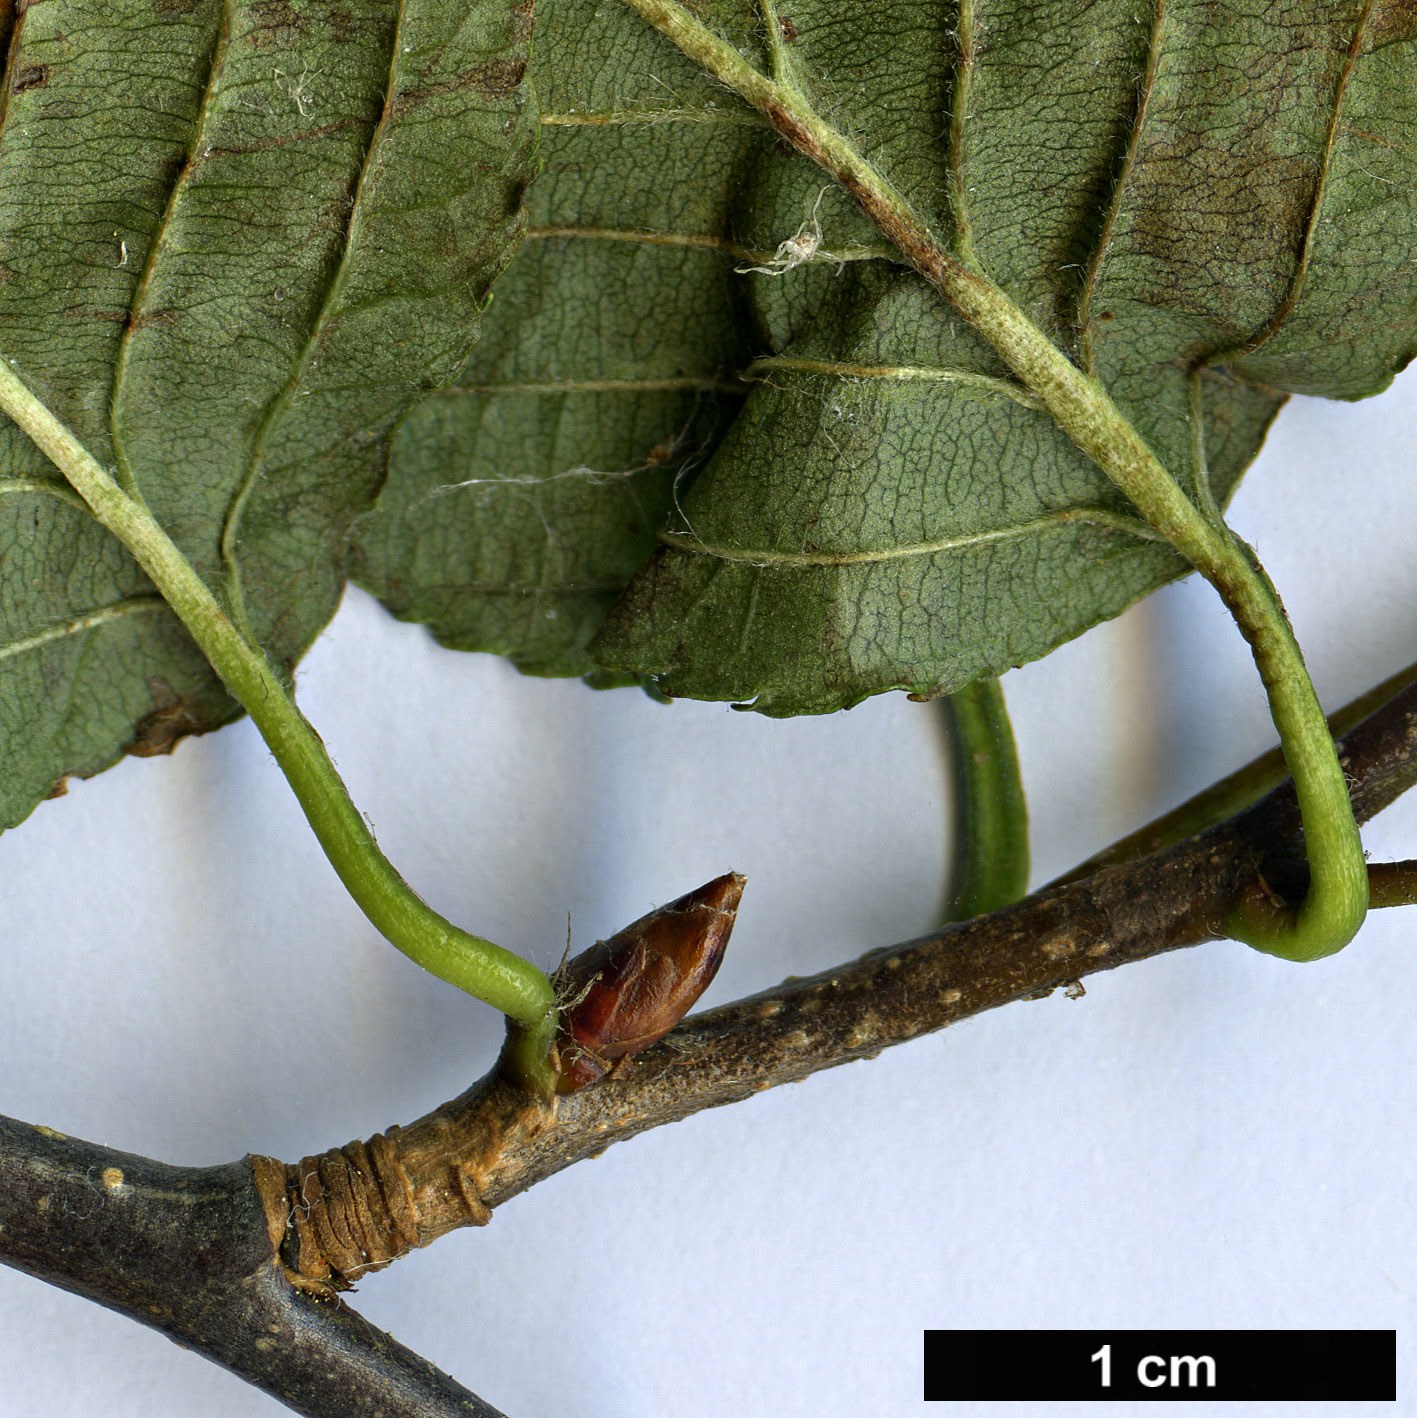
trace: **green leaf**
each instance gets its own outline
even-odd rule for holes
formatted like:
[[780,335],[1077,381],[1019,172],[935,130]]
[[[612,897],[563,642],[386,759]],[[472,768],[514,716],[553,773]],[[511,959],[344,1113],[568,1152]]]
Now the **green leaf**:
[[[871,39],[920,8],[793,6],[793,40],[777,63],[904,195],[1104,382],[1167,466],[1184,473],[1189,462],[1184,370],[1201,367],[1210,473],[1221,501],[1258,447],[1280,388],[1349,395],[1380,389],[1414,348],[1413,185],[1413,44],[1380,6],[1315,4],[1287,9],[1283,23],[1217,6],[1166,3],[1139,25],[1131,5],[1092,5],[1079,37],[1076,6],[964,7],[888,51]],[[827,296],[800,295],[806,315],[775,322],[774,357],[754,366],[780,386],[754,393],[717,455],[683,499],[681,532],[652,561],[605,629],[599,651],[611,663],[657,674],[665,691],[749,698],[769,713],[825,710],[894,685],[933,695],[1039,655],[1182,569],[1169,553],[1111,529],[1070,521],[1084,508],[1126,509],[1042,414],[979,384],[1003,373],[914,276],[875,277]],[[892,106],[943,52],[953,55],[948,81],[930,89],[946,122],[943,140],[897,121]],[[831,364],[932,370],[930,379],[879,381],[827,373]],[[1388,167],[1360,193],[1345,177],[1359,149],[1384,149]],[[781,307],[794,274],[755,277]],[[1319,352],[1313,333],[1326,317],[1344,340]],[[743,46],[747,32],[719,11],[720,27]],[[1317,254],[1324,241],[1345,249],[1327,269]],[[1390,94],[1393,104],[1373,131],[1366,125]]]
[[414,410],[401,427],[377,513],[361,525],[353,574],[402,618],[424,622],[448,646],[508,654],[524,671],[586,675],[597,668],[585,647],[639,565],[650,555],[673,504],[675,485],[714,448],[747,389],[733,377],[758,348],[734,266],[759,254],[725,240],[743,171],[771,142],[761,122],[641,27],[628,26],[611,5],[596,14],[542,0],[531,70],[542,111],[541,173],[528,194],[528,230],[521,254],[498,285],[478,346],[459,384]]
[[[667,694],[739,700],[768,713],[825,712],[893,687],[933,696],[1039,656],[1185,570],[948,306],[890,250],[843,193],[622,4],[542,0],[532,72],[546,106],[546,170],[531,191],[531,227],[545,234],[513,263],[466,387],[410,418],[398,445],[367,579],[402,614],[431,621],[446,644],[499,650],[540,671],[648,674]],[[1417,66],[1410,6],[1349,1],[1243,11],[1200,3],[980,4],[711,3],[692,7],[764,72],[801,90],[961,255],[972,259],[1110,392],[1167,466],[1192,488],[1200,446],[1216,499],[1226,501],[1289,389],[1352,398],[1382,389],[1416,347]],[[593,642],[588,637],[666,505],[659,543]],[[1205,438],[1191,436],[1193,370]]]
[[[272,662],[287,672],[335,609],[351,521],[379,487],[393,426],[413,399],[453,377],[465,359],[488,286],[513,248],[535,130],[535,109],[521,83],[530,12],[497,0],[450,7],[431,0],[220,4],[215,0],[95,7],[56,1],[23,9],[12,40],[0,143],[0,354],[150,509]],[[153,752],[232,717],[236,708],[134,563],[89,516],[32,443],[6,422],[0,440],[0,826],[17,822],[66,775],[96,773],[124,750]]]

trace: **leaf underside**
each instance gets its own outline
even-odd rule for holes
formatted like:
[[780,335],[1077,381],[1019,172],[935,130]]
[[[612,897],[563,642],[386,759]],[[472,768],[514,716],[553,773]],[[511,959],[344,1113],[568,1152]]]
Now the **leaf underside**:
[[[475,335],[486,290],[514,247],[535,138],[535,110],[522,83],[531,12],[494,0],[449,6],[430,0],[163,1],[98,7],[57,1],[21,9],[10,45],[0,121],[0,354],[162,523],[249,635],[288,671],[332,614],[342,587],[350,523],[378,490],[394,425],[412,400],[455,376]],[[5,422],[0,440],[0,827],[19,821],[68,774],[93,774],[127,750],[152,753],[233,717],[237,709],[135,564],[87,512],[29,440]]]
[[[531,81],[523,81],[528,4],[174,0],[100,7],[50,0],[20,9],[0,96],[0,354],[157,515],[250,635],[289,670],[331,614],[347,571],[451,646],[499,651],[526,670],[746,702],[770,714],[829,711],[894,686],[931,696],[1038,656],[1184,570],[979,340],[816,168],[616,0],[541,0]],[[1417,17],[1402,0],[1253,4],[975,3],[697,0],[693,8],[766,72],[804,92],[960,254],[973,257],[1077,362],[1097,374],[1176,476],[1194,480],[1199,440],[1215,495],[1227,499],[1288,390],[1354,399],[1383,388],[1417,344]],[[0,826],[19,821],[63,779],[221,724],[236,708],[138,569],[13,426],[0,426]],[[479,315],[526,222],[527,240]],[[1190,437],[1197,394],[1205,439]]]
[[[535,672],[647,675],[667,694],[744,701],[772,715],[830,711],[892,687],[932,696],[1039,656],[1186,569],[1170,548],[1141,536],[1128,506],[962,322],[817,169],[617,0],[541,0],[532,72],[542,108],[542,173],[529,193],[529,238],[501,284],[466,377],[404,421],[378,511],[360,535],[357,574],[401,616],[428,622],[446,645],[500,651]],[[1194,479],[1190,378],[1199,382],[1209,480],[1223,503],[1255,454],[1286,391],[1356,398],[1383,388],[1417,345],[1417,13],[1401,1],[1232,5],[1104,0],[1096,4],[806,0],[774,5],[702,0],[690,7],[765,72],[805,93],[958,252],[971,255],[1081,365],[1098,375],[1176,477]]]

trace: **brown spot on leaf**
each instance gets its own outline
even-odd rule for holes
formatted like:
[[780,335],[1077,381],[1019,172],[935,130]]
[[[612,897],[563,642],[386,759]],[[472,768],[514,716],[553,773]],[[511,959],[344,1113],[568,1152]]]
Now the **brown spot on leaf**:
[[322,19],[329,32],[344,44],[380,43],[387,32],[383,16],[362,11],[357,14],[348,5],[336,5],[328,9]]
[[136,724],[133,741],[124,748],[131,756],[146,757],[171,754],[179,741],[190,735],[204,732],[210,725],[204,723],[192,705],[177,696],[168,682],[160,677],[149,677],[148,686],[156,707]]
[[283,41],[298,40],[306,35],[308,27],[305,18],[290,0],[260,0],[249,8],[255,33],[252,37],[254,42],[260,43],[263,37],[259,32],[268,32],[273,39],[278,38]]
[[201,731],[200,723],[185,705],[177,704],[152,711],[137,724],[133,741],[124,750],[132,756],[146,757],[170,754],[182,738]]
[[135,331],[154,325],[162,326],[178,324],[182,318],[179,312],[171,309],[161,309],[145,312],[138,316],[129,311],[118,317],[124,321],[130,330]]
[[16,94],[32,88],[41,87],[47,84],[50,76],[49,65],[28,65],[17,70],[12,79],[11,91]]
[[63,775],[54,784],[46,796],[47,800],[55,799],[66,795],[68,791],[67,783],[68,785],[69,775]]
[[527,68],[525,58],[492,61],[445,80],[410,87],[395,95],[391,108],[392,117],[402,117],[429,100],[442,94],[470,88],[489,97],[499,97],[509,93],[521,83]]
[[1371,53],[1392,44],[1408,42],[1417,39],[1417,0],[1378,0],[1369,16],[1363,47],[1364,53]]
[[316,141],[345,128],[357,125],[372,128],[378,120],[372,116],[366,119],[344,118],[315,127],[289,133],[281,133],[244,144],[211,145],[204,148],[200,156],[186,164],[182,176],[186,177],[204,162],[229,156],[281,149],[295,144]]

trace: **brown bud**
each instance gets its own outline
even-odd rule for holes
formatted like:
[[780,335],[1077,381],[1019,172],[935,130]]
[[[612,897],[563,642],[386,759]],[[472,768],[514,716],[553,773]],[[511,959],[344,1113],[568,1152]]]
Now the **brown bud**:
[[654,911],[574,958],[561,973],[561,987],[568,1000],[558,1044],[560,1064],[558,1092],[572,1093],[603,1076],[615,1062],[647,1048],[668,1033],[701,996],[716,974],[735,920],[745,878],[730,872]]

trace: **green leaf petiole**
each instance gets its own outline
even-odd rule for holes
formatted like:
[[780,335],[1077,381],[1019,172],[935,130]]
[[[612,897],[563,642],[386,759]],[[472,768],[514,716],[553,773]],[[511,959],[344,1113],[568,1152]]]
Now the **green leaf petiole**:
[[545,974],[524,958],[452,924],[420,899],[382,853],[363,816],[353,804],[320,737],[296,705],[263,653],[240,634],[209,588],[141,502],[128,495],[14,372],[10,361],[0,358],[0,406],[62,472],[99,522],[115,534],[142,567],[200,647],[227,688],[245,706],[291,786],[322,847],[348,891],[376,928],[403,953],[427,970],[506,1014],[518,1027],[508,1054],[513,1069],[528,1086],[548,1095],[553,1082],[548,1056],[555,1025],[555,995]]
[[1011,904],[1026,895],[1030,866],[1027,810],[1015,743],[999,679],[985,677],[938,701],[953,764],[954,818],[954,855],[944,917],[947,922],[966,920]]
[[[1289,777],[1281,748],[1275,747],[1216,783],[1048,883],[1049,888],[1083,879],[1105,867],[1135,860],[1178,843],[1232,817],[1259,800]],[[1338,742],[1395,695],[1417,679],[1417,664],[1409,665],[1327,717],[1330,735]],[[1371,893],[1375,867],[1368,867]],[[1374,895],[1369,906],[1381,904]]]

